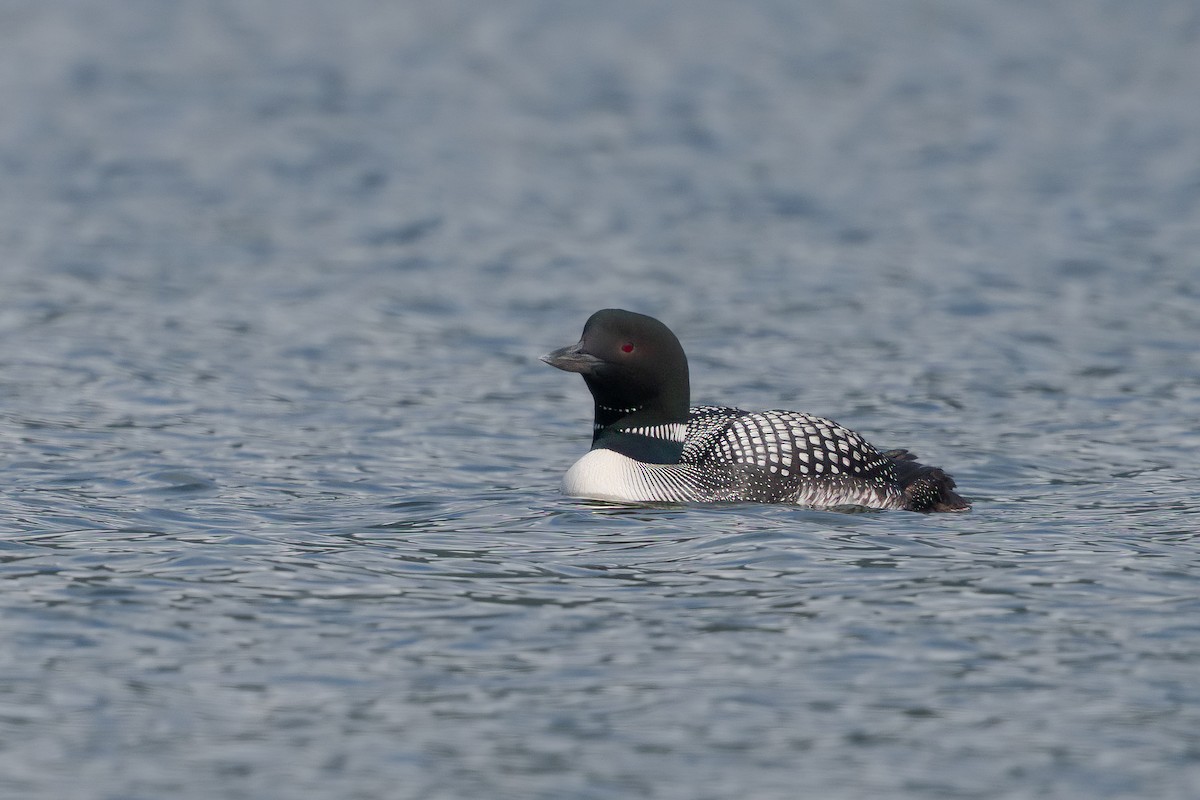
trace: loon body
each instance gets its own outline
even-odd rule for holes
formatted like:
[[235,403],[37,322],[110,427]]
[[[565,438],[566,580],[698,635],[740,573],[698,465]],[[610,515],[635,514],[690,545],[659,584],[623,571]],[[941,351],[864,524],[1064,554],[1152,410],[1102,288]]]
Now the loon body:
[[569,469],[561,485],[565,495],[618,502],[694,502],[749,501],[824,507],[847,505],[928,512],[968,510],[970,503],[954,492],[955,481],[939,468],[920,465],[906,449],[879,452],[856,433],[827,419],[793,411],[747,412],[733,407],[709,406],[690,407],[689,369],[683,348],[668,327],[652,317],[618,309],[604,309],[589,317],[580,342],[549,353],[541,359],[554,367],[582,375],[595,401],[592,449]]

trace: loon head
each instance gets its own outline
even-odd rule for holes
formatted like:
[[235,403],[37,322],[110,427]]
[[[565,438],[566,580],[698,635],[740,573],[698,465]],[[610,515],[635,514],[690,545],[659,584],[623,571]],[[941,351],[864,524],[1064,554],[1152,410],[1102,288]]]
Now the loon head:
[[560,369],[582,375],[595,401],[597,432],[619,421],[621,427],[686,422],[688,418],[689,396],[689,376],[686,356],[676,336],[660,321],[648,316],[620,309],[605,309],[596,312],[586,322],[580,342],[556,350],[542,357],[543,362]]

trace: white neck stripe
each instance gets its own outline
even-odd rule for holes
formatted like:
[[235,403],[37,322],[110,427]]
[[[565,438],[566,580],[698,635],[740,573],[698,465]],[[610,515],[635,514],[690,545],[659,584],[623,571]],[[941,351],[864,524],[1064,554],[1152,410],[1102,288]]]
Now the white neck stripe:
[[597,404],[599,409],[613,413],[626,414],[630,414],[640,410],[640,407],[620,408],[616,408],[608,407],[603,405]]
[[687,423],[670,423],[657,425],[618,429],[621,432],[641,435],[653,438],[664,439],[680,443],[684,442],[686,438]]

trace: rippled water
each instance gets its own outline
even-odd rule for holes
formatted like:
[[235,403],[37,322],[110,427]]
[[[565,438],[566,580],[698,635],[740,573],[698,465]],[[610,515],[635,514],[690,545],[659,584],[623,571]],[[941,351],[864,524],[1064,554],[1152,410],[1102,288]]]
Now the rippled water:
[[[1200,781],[1200,573],[1197,484],[1200,443],[1200,14],[1191,3],[750,2],[578,3],[63,2],[10,2],[0,9],[0,587],[0,795],[25,798],[1193,798]],[[582,381],[539,364],[538,355],[575,339],[589,312],[618,305],[660,316],[678,332],[692,359],[694,400],[814,411],[947,468],[977,505],[971,514],[846,513],[760,506],[620,508],[559,497],[557,481],[590,438],[590,402]]]

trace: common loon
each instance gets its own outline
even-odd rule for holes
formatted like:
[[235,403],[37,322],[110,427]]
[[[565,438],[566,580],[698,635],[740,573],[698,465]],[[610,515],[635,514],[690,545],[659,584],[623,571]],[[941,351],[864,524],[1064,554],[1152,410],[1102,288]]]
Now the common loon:
[[905,449],[878,452],[858,434],[829,420],[804,413],[779,410],[748,412],[733,407],[703,406],[690,408],[688,361],[678,339],[667,326],[653,317],[618,309],[599,310],[587,320],[580,341],[541,357],[546,364],[582,375],[595,401],[592,449],[571,467],[564,478],[561,491],[570,496],[620,502],[750,501],[824,507],[847,505],[926,512],[969,510],[970,503],[953,491],[956,482],[941,469],[922,465]]

